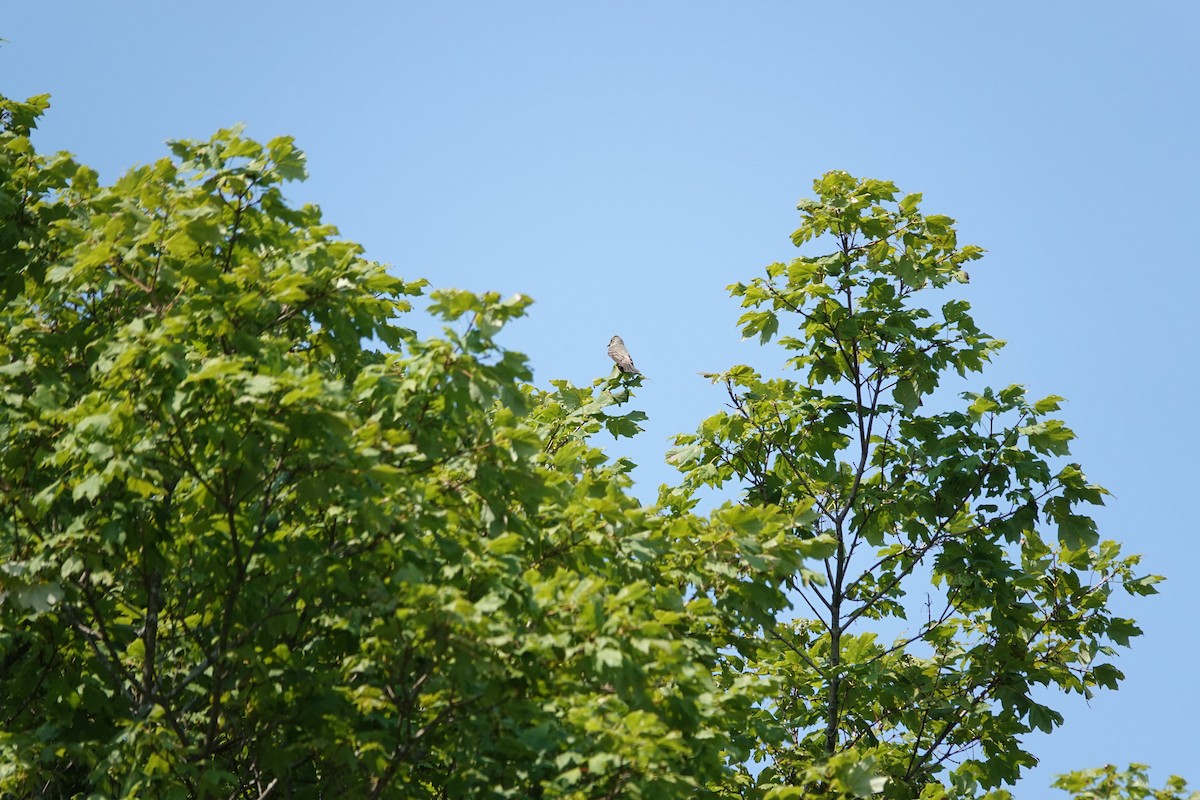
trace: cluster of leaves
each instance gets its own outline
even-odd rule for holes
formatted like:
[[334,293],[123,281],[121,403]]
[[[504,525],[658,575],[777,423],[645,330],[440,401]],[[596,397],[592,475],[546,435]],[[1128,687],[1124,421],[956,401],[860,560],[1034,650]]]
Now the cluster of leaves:
[[764,277],[729,287],[746,310],[739,321],[744,335],[782,346],[797,377],[767,378],[742,365],[712,377],[728,391],[729,410],[705,420],[696,434],[679,437],[671,458],[683,471],[685,488],[741,486],[746,506],[780,509],[794,521],[794,536],[822,547],[820,563],[804,569],[789,582],[801,616],[766,626],[748,668],[786,686],[771,708],[791,733],[784,745],[763,745],[761,783],[829,793],[837,787],[811,773],[821,763],[871,763],[887,797],[969,796],[1013,782],[1035,759],[1020,742],[1033,728],[1048,732],[1063,721],[1038,686],[1090,695],[1098,687],[1115,688],[1122,675],[1107,657],[1140,632],[1132,621],[1112,615],[1107,598],[1117,586],[1134,595],[1150,594],[1158,577],[1135,575],[1138,556],[1122,556],[1116,542],[1102,540],[1081,506],[1101,503],[1106,491],[1088,482],[1078,464],[1064,462],[1073,433],[1051,414],[1059,408],[1058,396],[1032,401],[1020,385],[965,394],[960,409],[939,413],[925,408],[945,373],[977,374],[1001,344],[976,328],[966,302],[953,298],[932,309],[924,295],[968,278],[963,266],[983,253],[977,246],[958,246],[953,219],[920,213],[920,195],[901,196],[893,184],[831,172],[815,182],[816,199],[801,202],[802,224],[793,237],[795,244],[828,243],[829,253],[770,265]]
[[[447,291],[432,294],[431,312],[448,321],[445,337],[421,340],[398,322],[424,283],[395,278],[323,222],[316,207],[290,208],[280,186],[304,175],[304,159],[287,137],[262,145],[225,129],[206,142],[173,142],[173,157],[134,169],[107,187],[65,153],[47,159],[33,150],[28,133],[48,103],[4,101],[0,153],[0,563],[0,794],[20,796],[304,796],[683,797],[722,780],[767,735],[762,686],[727,669],[722,651],[732,630],[767,621],[787,602],[782,586],[803,552],[774,509],[734,508],[707,520],[655,516],[630,498],[627,462],[609,463],[586,439],[600,429],[631,436],[642,416],[618,408],[638,379],[535,390],[522,356],[498,348],[493,336],[530,301]],[[755,579],[729,566],[754,553]]]
[[1187,792],[1187,782],[1179,776],[1171,775],[1162,789],[1151,789],[1147,765],[1135,763],[1120,771],[1113,765],[1092,769],[1072,772],[1058,777],[1053,785],[1068,792],[1076,800],[1144,800],[1149,797],[1155,800],[1200,800],[1200,791]]
[[[731,287],[744,304],[743,333],[781,344],[799,378],[768,379],[742,365],[719,375],[731,403],[669,454],[684,478],[647,509],[630,496],[629,462],[605,458],[592,435],[635,436],[645,415],[623,408],[642,378],[614,373],[587,386],[532,387],[525,358],[496,344],[499,331],[528,308],[528,298],[433,291],[428,309],[447,325],[441,337],[421,338],[401,323],[426,282],[395,277],[322,221],[318,208],[289,206],[281,187],[305,176],[304,158],[288,137],[257,144],[235,129],[171,145],[172,157],[127,172],[109,187],[67,154],[39,156],[29,137],[48,100],[0,101],[0,794],[17,796],[210,797],[321,796],[414,797],[963,797],[1012,781],[1032,760],[1018,737],[1062,720],[1032,695],[1038,685],[1087,694],[1122,677],[1106,658],[1138,630],[1108,609],[1112,589],[1147,594],[1154,588],[1078,508],[1104,497],[1065,456],[1072,433],[1052,415],[1060,399],[1029,400],[1019,386],[970,394],[957,412],[923,410],[945,372],[977,373],[999,344],[978,330],[960,300],[929,311],[916,293],[963,280],[979,248],[957,246],[952,220],[919,212],[919,197],[834,172],[818,181],[795,242],[831,241],[833,253],[770,266],[766,277]],[[740,486],[746,495],[701,517],[694,513],[702,488]],[[913,586],[933,589],[923,614],[911,621]],[[908,629],[887,643],[880,626],[897,617]]]

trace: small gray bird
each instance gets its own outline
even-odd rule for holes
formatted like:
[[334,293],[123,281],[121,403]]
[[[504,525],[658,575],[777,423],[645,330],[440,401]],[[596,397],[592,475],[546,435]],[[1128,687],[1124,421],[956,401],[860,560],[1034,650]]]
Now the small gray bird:
[[608,346],[607,353],[614,361],[621,372],[625,373],[640,374],[639,370],[635,367],[632,359],[621,337],[617,336],[613,336]]

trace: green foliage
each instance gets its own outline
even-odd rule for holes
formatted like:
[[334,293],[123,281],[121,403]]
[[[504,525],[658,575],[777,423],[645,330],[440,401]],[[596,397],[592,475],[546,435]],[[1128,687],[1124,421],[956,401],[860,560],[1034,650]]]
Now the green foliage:
[[0,794],[19,796],[210,797],[310,796],[688,797],[725,779],[773,729],[760,707],[767,690],[728,665],[738,630],[770,619],[787,604],[782,581],[798,567],[801,551],[775,510],[733,509],[709,519],[652,515],[629,495],[628,462],[609,463],[587,438],[600,430],[631,436],[645,415],[619,409],[641,379],[534,390],[524,358],[494,343],[504,323],[525,313],[529,300],[443,290],[432,295],[431,311],[451,324],[442,338],[420,339],[399,322],[425,282],[402,280],[367,260],[311,207],[289,207],[280,187],[304,174],[303,157],[286,137],[261,145],[227,129],[205,142],[173,142],[171,158],[133,169],[106,188],[65,153],[48,159],[33,151],[27,133],[47,103],[4,101],[0,203],[0,495]]
[[[28,136],[49,103],[45,97],[0,104],[0,794],[55,797],[630,797],[634,798],[965,797],[1012,780],[1033,761],[1019,737],[1062,721],[1032,695],[1039,686],[1087,695],[1122,678],[1108,658],[1140,631],[1108,609],[1112,590],[1152,594],[1154,583],[1080,510],[1106,494],[1065,458],[1073,434],[1053,416],[1062,398],[1028,399],[1020,386],[969,393],[954,412],[924,410],[944,373],[976,374],[1000,344],[978,330],[959,299],[931,311],[916,293],[968,280],[963,266],[982,251],[957,245],[952,219],[920,213],[918,196],[835,172],[818,181],[795,243],[831,242],[832,253],[769,266],[766,277],[731,287],[743,303],[742,334],[784,347],[796,377],[766,378],[744,365],[717,375],[732,403],[667,455],[684,476],[649,509],[630,496],[629,461],[607,459],[590,438],[635,436],[646,415],[624,408],[644,379],[614,373],[582,388],[561,380],[536,389],[524,357],[496,343],[504,324],[527,313],[529,298],[433,291],[428,309],[446,324],[442,336],[421,338],[402,322],[426,282],[399,278],[367,259],[311,206],[289,206],[282,186],[305,176],[304,158],[288,137],[254,143],[236,129],[170,145],[171,157],[130,170],[109,187],[69,155],[39,156]],[[745,495],[697,516],[699,488],[732,486]],[[890,618],[906,628],[890,641],[879,630]]]
[[1147,765],[1134,763],[1122,772],[1112,765],[1099,768],[1073,772],[1058,777],[1052,785],[1069,793],[1076,800],[1142,800],[1147,797],[1156,800],[1200,800],[1200,791],[1187,792],[1187,783],[1182,777],[1171,775],[1162,789],[1151,789],[1149,782]]
[[963,266],[983,254],[979,247],[958,245],[952,218],[920,212],[920,195],[901,195],[893,184],[832,172],[815,182],[816,199],[801,202],[802,224],[792,237],[797,246],[824,242],[829,251],[767,266],[765,276],[729,287],[742,304],[741,333],[784,348],[791,377],[767,378],[745,365],[711,377],[725,387],[731,409],[704,420],[696,434],[678,437],[670,459],[682,470],[685,493],[705,487],[740,487],[746,507],[776,510],[790,519],[792,535],[820,551],[788,582],[801,616],[764,625],[747,671],[784,686],[770,708],[789,735],[757,751],[770,766],[757,777],[767,796],[855,794],[865,783],[813,776],[849,754],[883,784],[886,797],[969,796],[1013,782],[1036,761],[1020,738],[1031,730],[1051,731],[1063,721],[1042,687],[1089,696],[1099,687],[1115,688],[1122,676],[1109,658],[1140,631],[1132,621],[1112,615],[1107,599],[1118,586],[1132,594],[1152,594],[1157,577],[1136,574],[1137,556],[1122,556],[1118,544],[1101,540],[1085,506],[1103,503],[1105,490],[1089,482],[1078,465],[1064,461],[1074,434],[1053,416],[1062,398],[1029,399],[1020,385],[965,393],[958,410],[933,411],[928,402],[949,371],[966,378],[980,371],[1002,344],[977,328],[964,300],[933,298],[938,289],[969,280]]

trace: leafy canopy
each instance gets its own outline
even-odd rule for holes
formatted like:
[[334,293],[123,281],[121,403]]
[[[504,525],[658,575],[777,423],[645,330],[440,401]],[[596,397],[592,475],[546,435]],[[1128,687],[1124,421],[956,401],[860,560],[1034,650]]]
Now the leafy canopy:
[[[257,144],[236,128],[170,145],[171,157],[128,171],[109,186],[68,154],[38,155],[29,136],[49,101],[0,102],[0,793],[18,796],[211,797],[645,797],[970,796],[1012,780],[1033,761],[1019,737],[1062,722],[1037,687],[1087,694],[1120,681],[1110,655],[1139,630],[1109,610],[1110,592],[1152,593],[1153,586],[1082,511],[1105,494],[1064,458],[1072,433],[1052,416],[1060,399],[1029,400],[1019,386],[968,394],[958,410],[935,414],[926,407],[945,372],[979,372],[999,343],[979,331],[959,299],[931,308],[920,295],[960,280],[981,250],[957,245],[952,219],[920,213],[919,197],[834,172],[817,181],[796,244],[828,244],[828,253],[770,266],[765,276],[731,287],[744,306],[742,333],[785,348],[789,378],[765,378],[747,365],[718,374],[731,403],[669,453],[683,478],[648,509],[631,497],[628,461],[610,461],[590,442],[593,435],[635,436],[644,414],[623,409],[642,380],[613,373],[581,388],[560,380],[536,389],[525,358],[496,343],[504,324],[527,313],[528,298],[438,290],[429,297],[444,334],[422,339],[403,323],[426,282],[396,277],[337,235],[315,206],[290,206],[282,186],[305,175],[304,158],[288,137]],[[695,513],[703,487],[737,487],[744,495],[702,516]]]
[[[4,101],[0,198],[0,440],[0,592],[0,792],[23,796],[300,796],[689,797],[748,756],[759,736],[760,686],[726,674],[725,632],[783,608],[782,576],[795,569],[801,551],[770,510],[740,509],[705,519],[658,517],[631,498],[627,461],[608,462],[587,440],[600,429],[631,436],[644,415],[615,407],[636,383],[533,389],[525,358],[494,343],[504,323],[525,314],[529,299],[435,291],[430,310],[450,324],[443,338],[418,339],[401,321],[425,282],[397,278],[336,235],[314,206],[291,207],[282,184],[304,175],[304,159],[287,137],[259,145],[231,128],[204,142],[172,142],[172,157],[129,171],[109,187],[65,153],[46,158],[33,150],[28,134],[47,100],[25,102]],[[726,563],[755,551],[768,586],[728,572]],[[718,602],[691,589],[700,584],[729,599]]]
[[[1117,542],[1102,541],[1086,509],[1108,494],[1066,458],[1073,433],[1053,415],[1063,398],[1030,399],[1021,385],[965,393],[952,411],[935,411],[935,391],[950,371],[964,378],[980,372],[1002,343],[978,330],[963,299],[935,299],[941,289],[970,280],[964,266],[982,255],[980,247],[958,244],[953,219],[920,211],[921,195],[901,195],[893,184],[831,172],[813,183],[816,198],[799,203],[803,223],[792,236],[796,246],[823,245],[824,252],[770,265],[763,276],[729,287],[745,309],[739,321],[744,336],[779,345],[787,355],[785,377],[768,378],[746,365],[711,376],[728,394],[730,409],[704,420],[696,434],[678,437],[671,459],[682,469],[684,496],[703,487],[739,487],[745,507],[779,509],[792,521],[793,536],[821,548],[820,558],[789,579],[799,616],[769,624],[756,634],[748,669],[787,688],[773,702],[774,718],[789,729],[783,744],[764,744],[757,752],[768,764],[757,779],[782,798],[794,787],[817,793],[831,786],[821,764],[871,765],[849,794],[881,790],[889,797],[968,796],[1012,782],[1036,761],[1020,737],[1035,729],[1048,732],[1064,721],[1046,702],[1053,690],[1091,695],[1098,687],[1115,688],[1122,676],[1110,657],[1140,631],[1132,621],[1113,615],[1107,601],[1117,587],[1136,595],[1152,593],[1157,577],[1136,575],[1137,556],[1122,556]],[[678,493],[664,493],[664,501],[681,506]]]
[[1152,789],[1149,782],[1147,765],[1135,763],[1120,771],[1112,764],[1101,768],[1077,771],[1060,776],[1054,781],[1054,786],[1067,792],[1076,800],[1143,800],[1148,797],[1157,800],[1200,800],[1200,791],[1187,792],[1187,783],[1182,777],[1171,775],[1162,789]]

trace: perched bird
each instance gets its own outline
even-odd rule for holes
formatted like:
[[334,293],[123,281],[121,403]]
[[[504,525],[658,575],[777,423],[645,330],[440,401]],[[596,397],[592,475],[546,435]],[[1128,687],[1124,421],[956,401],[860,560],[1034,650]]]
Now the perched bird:
[[621,337],[617,336],[613,336],[609,343],[607,351],[609,356],[613,359],[620,371],[624,373],[640,374],[639,370],[635,367],[631,357]]

